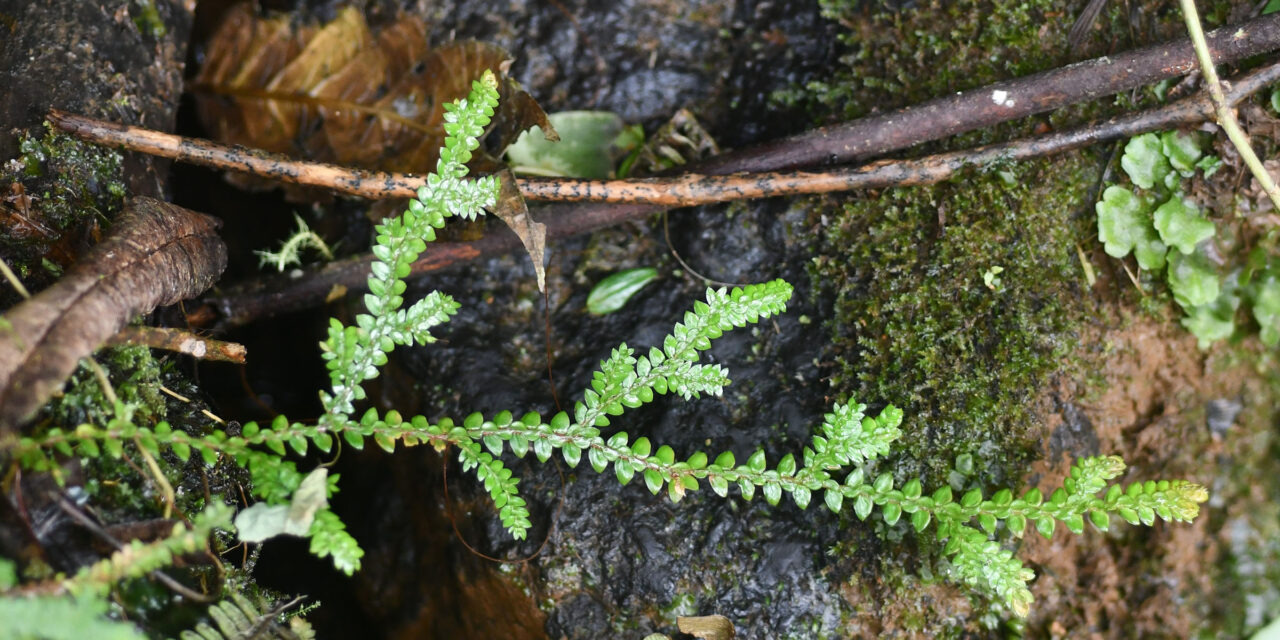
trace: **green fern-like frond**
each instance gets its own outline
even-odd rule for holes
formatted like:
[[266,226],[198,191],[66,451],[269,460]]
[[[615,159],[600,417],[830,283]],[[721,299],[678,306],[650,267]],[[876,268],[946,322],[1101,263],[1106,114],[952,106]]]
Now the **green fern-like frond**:
[[289,265],[301,264],[301,251],[309,247],[319,252],[327,259],[332,260],[333,256],[332,251],[320,236],[309,228],[303,219],[295,213],[295,219],[298,226],[297,231],[286,240],[278,251],[261,250],[254,253],[260,257],[260,266],[274,266],[279,272],[283,272]]
[[[324,412],[315,425],[296,423],[280,415],[267,426],[248,422],[236,436],[217,429],[198,437],[159,422],[151,427],[136,424],[128,407],[119,407],[103,427],[86,423],[71,430],[54,429],[2,445],[29,467],[57,473],[56,454],[122,457],[132,447],[156,457],[165,447],[183,462],[196,456],[210,466],[229,461],[249,470],[255,495],[268,507],[303,505],[312,519],[299,518],[279,530],[293,534],[305,528],[312,552],[349,574],[358,570],[363,552],[326,501],[337,489],[333,476],[321,487],[304,488],[307,476],[287,456],[306,454],[311,447],[330,453],[338,439],[359,450],[370,439],[383,450],[428,443],[442,452],[453,446],[464,470],[474,472],[493,500],[505,528],[516,538],[525,538],[531,526],[529,510],[503,454],[548,460],[557,453],[573,468],[585,458],[596,472],[612,471],[624,486],[639,477],[654,495],[664,490],[677,503],[704,483],[722,498],[735,486],[746,501],[758,494],[774,506],[787,494],[802,509],[819,496],[830,511],[841,512],[848,504],[861,521],[876,513],[888,527],[904,521],[918,533],[934,525],[958,580],[992,593],[1017,615],[1026,616],[1032,599],[1027,584],[1034,574],[995,538],[1002,523],[1010,535],[1021,538],[1029,524],[1047,538],[1061,521],[1070,532],[1083,533],[1086,520],[1105,531],[1113,514],[1133,524],[1194,519],[1207,494],[1203,487],[1182,480],[1113,484],[1126,467],[1114,456],[1081,459],[1047,500],[1034,488],[1017,497],[1007,488],[988,497],[976,488],[955,499],[948,485],[926,494],[919,478],[898,485],[890,473],[873,474],[867,463],[887,455],[902,432],[903,412],[891,404],[872,417],[859,402],[835,404],[799,455],[788,453],[771,466],[764,449],[756,449],[741,464],[729,450],[712,457],[698,450],[681,459],[674,448],[623,432],[602,433],[620,415],[670,392],[686,400],[720,393],[730,381],[726,368],[698,360],[724,332],[785,311],[793,287],[782,280],[730,289],[710,289],[659,344],[639,352],[623,343],[604,360],[573,409],[550,417],[502,411],[488,419],[477,412],[458,422],[369,409],[357,419],[354,405],[365,398],[363,383],[375,377],[395,346],[431,343],[431,331],[459,310],[457,302],[437,291],[405,308],[406,280],[413,263],[448,217],[473,218],[496,201],[499,184],[494,176],[467,180],[467,164],[494,112],[498,97],[495,77],[486,71],[466,99],[448,107],[445,127],[448,137],[436,167],[405,212],[377,226],[364,312],[349,326],[332,319],[321,350],[330,378],[330,389],[319,392]],[[212,526],[227,526],[230,514],[213,508],[163,542],[129,547],[69,581],[65,589],[99,595],[110,584],[172,562],[173,554],[202,545]]]
[[185,630],[180,635],[180,640],[304,640],[315,636],[309,624],[299,618],[290,618],[288,627],[276,622],[274,613],[266,612],[239,593],[232,592],[227,598],[208,607],[208,615],[213,624],[202,622],[192,630]]
[[353,403],[366,397],[360,384],[375,377],[396,344],[425,343],[431,340],[428,329],[444,321],[457,310],[457,303],[443,294],[436,293],[401,311],[407,278],[415,261],[448,217],[457,216],[471,219],[496,201],[500,184],[493,175],[466,182],[469,160],[493,114],[498,98],[496,77],[489,71],[474,83],[469,97],[447,107],[444,127],[448,136],[434,174],[430,174],[405,213],[388,219],[376,228],[376,240],[365,302],[368,313],[357,316],[355,327],[344,326],[334,318],[322,347],[332,384],[331,392],[320,394],[325,413],[320,422],[321,427],[334,431],[344,430],[354,409]]
[[102,596],[66,596],[36,595],[32,596],[0,596],[0,637],[15,640],[80,640],[87,638],[106,640],[144,640],[148,637],[129,623],[106,618],[110,603]]
[[65,581],[62,586],[69,592],[75,594],[106,594],[112,586],[125,579],[141,577],[153,571],[173,564],[175,556],[197,552],[204,549],[210,536],[214,529],[233,530],[231,522],[232,508],[220,503],[211,503],[203,512],[193,517],[190,526],[178,522],[168,537],[148,544],[135,540],[105,559],[83,569],[75,576]]

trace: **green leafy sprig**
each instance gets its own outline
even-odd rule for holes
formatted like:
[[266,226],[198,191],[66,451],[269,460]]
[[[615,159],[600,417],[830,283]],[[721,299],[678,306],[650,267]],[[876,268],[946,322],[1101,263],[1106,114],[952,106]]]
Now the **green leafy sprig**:
[[[901,433],[902,412],[890,404],[872,418],[858,402],[835,405],[800,455],[786,454],[771,468],[762,448],[740,464],[728,450],[713,458],[700,451],[679,460],[673,448],[622,432],[603,434],[613,418],[669,392],[686,399],[721,394],[730,377],[721,365],[699,363],[700,354],[725,332],[784,311],[793,287],[781,280],[731,289],[711,289],[660,344],[641,353],[623,343],[604,361],[572,411],[556,413],[549,421],[532,412],[517,419],[507,410],[488,419],[477,413],[457,422],[368,409],[356,420],[354,405],[366,397],[361,384],[375,377],[394,346],[431,343],[430,330],[457,312],[458,304],[438,291],[403,309],[409,267],[449,216],[473,217],[495,202],[499,185],[493,177],[465,180],[467,162],[497,103],[496,80],[487,72],[446,115],[448,137],[436,169],[405,213],[378,226],[365,312],[349,327],[334,319],[322,348],[332,386],[319,394],[325,411],[315,425],[299,424],[279,415],[269,426],[247,423],[236,436],[219,430],[195,437],[161,422],[150,428],[135,424],[128,409],[120,406],[105,426],[86,425],[24,438],[11,447],[29,467],[55,470],[52,453],[122,456],[130,444],[157,457],[163,446],[184,462],[195,455],[210,465],[229,459],[251,471],[254,494],[268,506],[299,505],[299,517],[289,510],[289,531],[297,531],[308,516],[311,551],[349,574],[358,569],[362,551],[324,500],[337,490],[337,476],[299,472],[288,453],[331,452],[337,437],[358,450],[370,439],[385,450],[428,443],[441,450],[454,446],[464,470],[474,471],[495,503],[504,526],[516,538],[525,538],[530,527],[528,507],[501,456],[507,451],[520,459],[532,452],[543,463],[556,452],[573,468],[585,458],[598,473],[611,467],[622,485],[639,476],[654,495],[664,490],[676,502],[705,483],[722,498],[735,486],[747,501],[759,493],[773,505],[786,493],[803,509],[818,495],[834,513],[851,504],[855,517],[866,520],[877,507],[884,523],[895,527],[904,517],[918,533],[934,523],[959,580],[994,592],[1015,614],[1026,615],[1031,602],[1030,571],[994,538],[1001,523],[1013,536],[1021,536],[1029,524],[1048,537],[1061,521],[1071,532],[1082,533],[1086,519],[1105,530],[1113,513],[1134,524],[1194,518],[1207,493],[1199,485],[1177,480],[1123,485],[1110,483],[1125,470],[1119,457],[1084,458],[1073,467],[1069,477],[1045,499],[1037,488],[1017,498],[1006,488],[986,497],[976,488],[955,499],[949,486],[926,494],[919,478],[897,487],[891,473],[870,474],[869,463],[886,455]],[[86,584],[108,584],[122,576],[110,563],[90,570]],[[310,486],[304,505],[298,491],[310,476],[325,487]]]
[[128,623],[106,618],[109,605],[107,597],[114,586],[123,580],[145,576],[151,572],[174,564],[175,556],[204,550],[213,529],[231,529],[232,508],[221,503],[211,504],[202,512],[194,516],[190,525],[176,524],[168,537],[148,543],[135,540],[105,559],[81,569],[75,576],[24,587],[25,593],[3,593],[15,586],[16,578],[11,563],[0,559],[0,638],[23,638],[72,639],[89,637],[117,640],[140,640],[146,636]]

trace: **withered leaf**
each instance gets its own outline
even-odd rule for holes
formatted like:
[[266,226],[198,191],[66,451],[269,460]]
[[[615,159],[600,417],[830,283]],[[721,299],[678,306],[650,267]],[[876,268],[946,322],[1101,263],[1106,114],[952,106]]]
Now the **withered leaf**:
[[723,615],[711,615],[709,616],[683,617],[677,617],[678,628],[681,632],[706,640],[731,640],[736,637],[734,625]]
[[511,169],[504,169],[499,173],[500,193],[492,213],[504,221],[507,225],[520,239],[533,264],[538,282],[539,291],[545,293],[545,272],[544,263],[546,227],[532,218]]
[[93,247],[53,285],[0,317],[0,435],[13,430],[55,392],[83,357],[90,354],[138,314],[193,296],[212,286],[226,265],[226,249],[216,232],[217,220],[152,198],[137,197],[130,201],[104,241]]
[[[233,8],[209,42],[204,63],[193,84],[201,120],[214,136],[223,141],[316,160],[379,170],[424,173],[432,171],[445,136],[443,126],[444,104],[467,95],[472,81],[488,68],[500,77],[501,102],[491,129],[490,149],[503,150],[522,132],[535,124],[550,132],[545,113],[517,83],[505,76],[509,55],[499,47],[477,42],[453,42],[433,49],[428,46],[426,25],[418,17],[403,15],[374,33],[358,8],[346,7],[327,25],[294,25],[288,17],[258,18],[247,3]],[[480,152],[472,168],[484,170],[499,166]]]

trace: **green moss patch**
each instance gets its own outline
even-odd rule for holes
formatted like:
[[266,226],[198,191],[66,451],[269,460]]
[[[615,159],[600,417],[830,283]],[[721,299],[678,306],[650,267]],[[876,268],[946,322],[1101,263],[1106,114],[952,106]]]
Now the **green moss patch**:
[[[874,196],[855,196],[829,215],[820,232],[820,251],[810,270],[816,292],[834,299],[833,316],[825,323],[831,334],[831,386],[838,395],[900,405],[910,418],[904,428],[898,478],[922,472],[929,487],[946,482],[957,454],[972,453],[978,462],[979,476],[988,481],[1017,482],[1019,464],[1036,451],[1037,403],[1050,374],[1058,369],[1071,344],[1069,332],[1085,284],[1074,246],[1089,233],[1087,221],[1076,221],[1091,179],[1088,161],[1075,154],[1049,163],[1016,165],[996,174],[976,174],[930,189],[893,189]],[[999,280],[983,277],[1000,267]]]

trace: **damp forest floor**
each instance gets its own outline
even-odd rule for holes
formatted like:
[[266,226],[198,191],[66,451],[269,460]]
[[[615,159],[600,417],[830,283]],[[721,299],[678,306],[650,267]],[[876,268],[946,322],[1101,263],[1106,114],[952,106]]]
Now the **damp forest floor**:
[[[1058,486],[1074,458],[1103,454],[1123,456],[1133,478],[1185,478],[1209,487],[1210,499],[1194,522],[1037,536],[1005,541],[1035,572],[1031,617],[1016,622],[987,596],[950,582],[941,544],[901,523],[891,526],[784,501],[778,507],[699,491],[677,504],[588,468],[512,462],[535,523],[526,541],[510,540],[474,479],[432,451],[345,451],[333,469],[344,478],[334,506],[366,551],[363,571],[348,579],[289,540],[265,544],[254,571],[261,587],[322,602],[308,617],[323,637],[454,638],[641,638],[658,631],[678,638],[676,616],[721,614],[746,638],[945,637],[1246,637],[1280,614],[1280,465],[1277,354],[1249,335],[1203,351],[1178,323],[1178,309],[1161,283],[1131,279],[1098,243],[1093,205],[1101,185],[1119,170],[1114,146],[1108,145],[959,176],[942,184],[831,196],[744,202],[679,210],[549,246],[545,307],[526,256],[513,255],[457,266],[410,284],[407,299],[440,289],[462,305],[435,345],[398,352],[369,395],[381,406],[433,417],[514,410],[549,414],[580,396],[597,364],[620,342],[646,348],[660,340],[713,280],[734,283],[787,279],[797,290],[786,315],[724,336],[709,353],[734,381],[722,397],[683,402],[668,396],[619,419],[624,429],[683,452],[732,450],[741,460],[761,445],[772,461],[801,448],[834,402],[855,399],[877,409],[891,402],[904,410],[903,437],[878,470],[958,490]],[[431,22],[433,39],[472,38],[502,45],[516,58],[510,73],[549,111],[608,109],[652,132],[680,108],[690,109],[723,148],[739,147],[1181,35],[1181,17],[1168,2],[1107,2],[1091,33],[1075,48],[1066,42],[1075,13],[1050,0],[885,3],[625,0],[616,2],[357,2],[372,15],[418,10]],[[249,347],[246,368],[202,367],[184,392],[208,398],[223,416],[244,420],[315,414],[325,372],[316,347],[330,315],[353,315],[357,296],[348,301],[255,323],[226,336]],[[222,218],[230,255],[229,278],[253,275],[257,250],[274,245],[292,226],[291,205],[275,194],[245,194],[204,170],[174,167],[173,201]],[[1149,88],[911,149],[907,156],[1027,136],[1157,102]],[[633,267],[654,267],[660,276],[613,315],[587,314],[586,295],[605,275]],[[363,203],[324,203],[328,233],[347,227],[346,251],[358,251],[369,228]],[[1201,8],[1212,27],[1243,17],[1252,4],[1215,2]],[[283,2],[302,19],[332,18],[332,2]],[[205,136],[190,113],[182,112],[178,132]],[[1231,167],[1215,178],[1226,184],[1248,183]],[[481,555],[529,560],[500,564]]]

